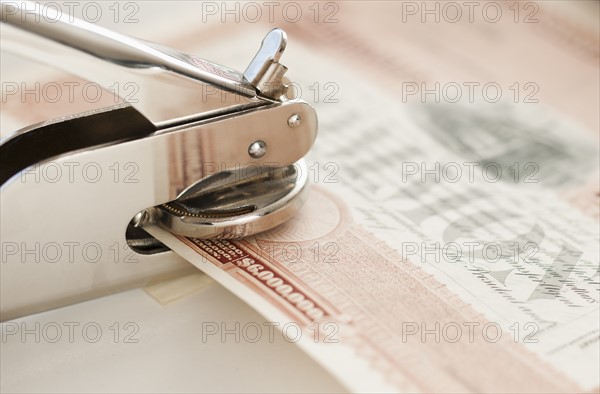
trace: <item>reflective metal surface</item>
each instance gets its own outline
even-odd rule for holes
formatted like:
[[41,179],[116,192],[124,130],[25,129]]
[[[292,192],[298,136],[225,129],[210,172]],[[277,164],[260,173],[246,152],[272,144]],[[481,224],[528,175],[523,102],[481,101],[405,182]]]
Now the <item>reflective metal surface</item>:
[[123,104],[115,106],[77,114],[47,121],[24,128],[2,140],[0,144],[0,186],[21,171],[31,166],[62,154],[96,146],[140,138],[150,135],[155,131],[155,126],[128,104]]
[[201,238],[239,238],[268,230],[284,222],[295,214],[303,204],[307,195],[307,168],[303,159],[287,167],[254,166],[221,172],[205,179],[186,191],[175,201],[148,209],[138,216],[136,225],[142,227],[152,224],[157,224],[175,234]]
[[[52,65],[108,88],[116,83],[134,83],[139,90],[134,107],[156,125],[162,127],[266,104],[257,95],[258,89],[245,79],[243,74],[230,68],[156,44],[132,38],[58,12],[51,7],[45,8],[42,16],[41,9],[28,2],[3,1],[0,9],[2,48],[39,62]],[[266,80],[259,70],[269,67],[276,56],[268,54],[269,47],[262,47],[248,69],[256,70],[261,82]],[[266,36],[268,37],[285,35],[279,29]],[[28,17],[22,17],[26,10]],[[265,62],[264,68],[260,63]]]
[[[307,193],[307,170],[302,159],[316,140],[317,118],[314,109],[305,102],[287,100],[283,74],[287,69],[278,62],[286,43],[285,33],[276,29],[267,34],[260,49],[244,74],[161,46],[127,37],[78,20],[49,23],[42,17],[39,23],[23,23],[19,13],[31,3],[19,2],[2,2],[2,50],[10,50],[63,69],[108,87],[116,81],[137,82],[143,95],[138,102],[62,118],[21,130],[0,143],[2,171],[0,215],[3,251],[0,280],[1,319],[12,318],[94,295],[96,289],[116,289],[134,282],[141,272],[151,272],[170,259],[155,254],[166,248],[143,231],[143,224],[155,223],[177,234],[202,237],[238,237],[266,230],[288,219],[305,201]],[[41,257],[35,267],[23,263],[32,247]],[[13,297],[23,286],[36,287],[37,291],[17,299]],[[50,179],[44,175],[48,169],[61,169],[63,176]],[[50,258],[44,255],[48,246],[59,248],[60,253]],[[141,264],[123,264],[132,261]]]
[[283,74],[287,71],[286,67],[278,63],[281,56],[287,44],[287,35],[280,29],[274,29],[264,38],[260,49],[245,71],[243,78],[256,88],[259,93],[270,98],[277,99],[286,94],[287,88],[283,81]]
[[[76,299],[96,288],[129,283],[142,271],[140,264],[149,264],[150,268],[167,262],[164,255],[139,255],[133,251],[126,239],[126,230],[132,218],[148,208],[172,201],[199,180],[222,171],[270,165],[288,165],[302,159],[316,138],[316,115],[308,104],[291,102],[242,113],[136,140],[65,155],[28,168],[4,184],[1,189],[0,224],[3,244],[18,248],[14,254],[5,254],[0,277],[0,294],[3,306],[3,317],[45,309],[45,301],[55,295],[56,287],[65,284],[63,300]],[[43,258],[45,247],[54,248],[57,244],[62,253],[49,263],[43,261],[32,268],[31,264],[23,264],[25,250],[37,249]],[[258,139],[266,141],[270,150],[260,159],[252,159],[246,150],[249,144]],[[63,176],[55,180],[46,179],[43,174],[46,165],[63,169]],[[294,113],[302,113],[303,125],[297,128],[290,128],[286,121]],[[18,299],[10,297],[24,286],[36,287],[36,291]],[[135,171],[129,170],[115,181],[113,169],[116,163],[122,170],[128,166]],[[67,175],[67,168],[74,168],[74,182]],[[73,245],[75,253],[70,253],[69,245]],[[123,264],[132,259],[136,264]]]

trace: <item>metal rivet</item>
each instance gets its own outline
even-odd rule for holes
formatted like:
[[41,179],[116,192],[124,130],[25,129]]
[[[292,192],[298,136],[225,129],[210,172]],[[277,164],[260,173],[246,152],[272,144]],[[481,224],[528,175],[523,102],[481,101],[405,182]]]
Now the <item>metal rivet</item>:
[[265,142],[261,140],[258,140],[254,142],[249,146],[248,151],[249,155],[253,158],[260,158],[264,156],[267,152],[267,146]]
[[288,123],[289,126],[293,128],[298,127],[301,123],[301,119],[300,115],[296,114],[295,114],[291,116],[290,116],[287,123]]

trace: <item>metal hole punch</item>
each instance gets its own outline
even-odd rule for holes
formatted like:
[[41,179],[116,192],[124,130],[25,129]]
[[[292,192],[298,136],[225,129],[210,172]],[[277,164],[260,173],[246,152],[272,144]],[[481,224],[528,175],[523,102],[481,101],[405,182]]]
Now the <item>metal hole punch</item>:
[[[0,147],[2,210],[2,234],[10,239],[52,239],[87,242],[97,239],[100,245],[112,245],[126,238],[128,247],[140,253],[151,254],[166,250],[142,229],[149,225],[157,225],[175,234],[199,238],[239,238],[270,229],[289,219],[301,207],[307,196],[307,170],[303,159],[316,139],[317,119],[314,108],[300,100],[288,100],[284,74],[288,69],[279,62],[288,41],[282,29],[274,29],[265,36],[258,52],[243,73],[157,44],[132,38],[65,15],[46,15],[35,19],[36,5],[28,2],[2,2],[2,49],[57,67],[107,88],[116,84],[135,83],[140,92],[131,102],[46,122],[23,129],[2,140]],[[105,175],[95,182],[60,180],[56,182],[32,181],[35,170],[49,164],[77,169],[92,165]],[[134,181],[114,180],[110,171],[115,166],[122,169],[135,169]]]

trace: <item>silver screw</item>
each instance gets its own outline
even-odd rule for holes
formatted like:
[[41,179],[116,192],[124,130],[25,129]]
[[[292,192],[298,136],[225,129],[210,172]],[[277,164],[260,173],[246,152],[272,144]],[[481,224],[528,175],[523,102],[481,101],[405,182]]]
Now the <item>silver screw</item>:
[[261,140],[258,140],[254,142],[249,146],[248,151],[249,155],[253,158],[260,158],[264,156],[267,152],[267,146],[265,142]]
[[290,116],[287,123],[288,123],[289,127],[290,127],[294,128],[299,126],[301,123],[301,119],[300,115],[296,114]]

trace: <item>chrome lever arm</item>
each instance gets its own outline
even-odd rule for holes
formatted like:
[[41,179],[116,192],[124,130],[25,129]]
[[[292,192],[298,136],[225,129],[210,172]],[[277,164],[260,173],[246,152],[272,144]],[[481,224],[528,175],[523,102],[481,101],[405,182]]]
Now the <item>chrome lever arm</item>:
[[[37,3],[0,1],[2,48],[56,67],[108,88],[116,83],[136,83],[141,95],[133,106],[156,126],[160,128],[192,120],[196,120],[268,104],[270,100],[277,100],[285,92],[281,79],[286,67],[276,63],[285,45],[285,33],[277,28],[266,36],[262,47],[244,74],[230,68],[192,56],[152,43],[136,39],[60,13],[48,7],[41,16],[41,8]],[[278,87],[269,89],[269,85]]]

